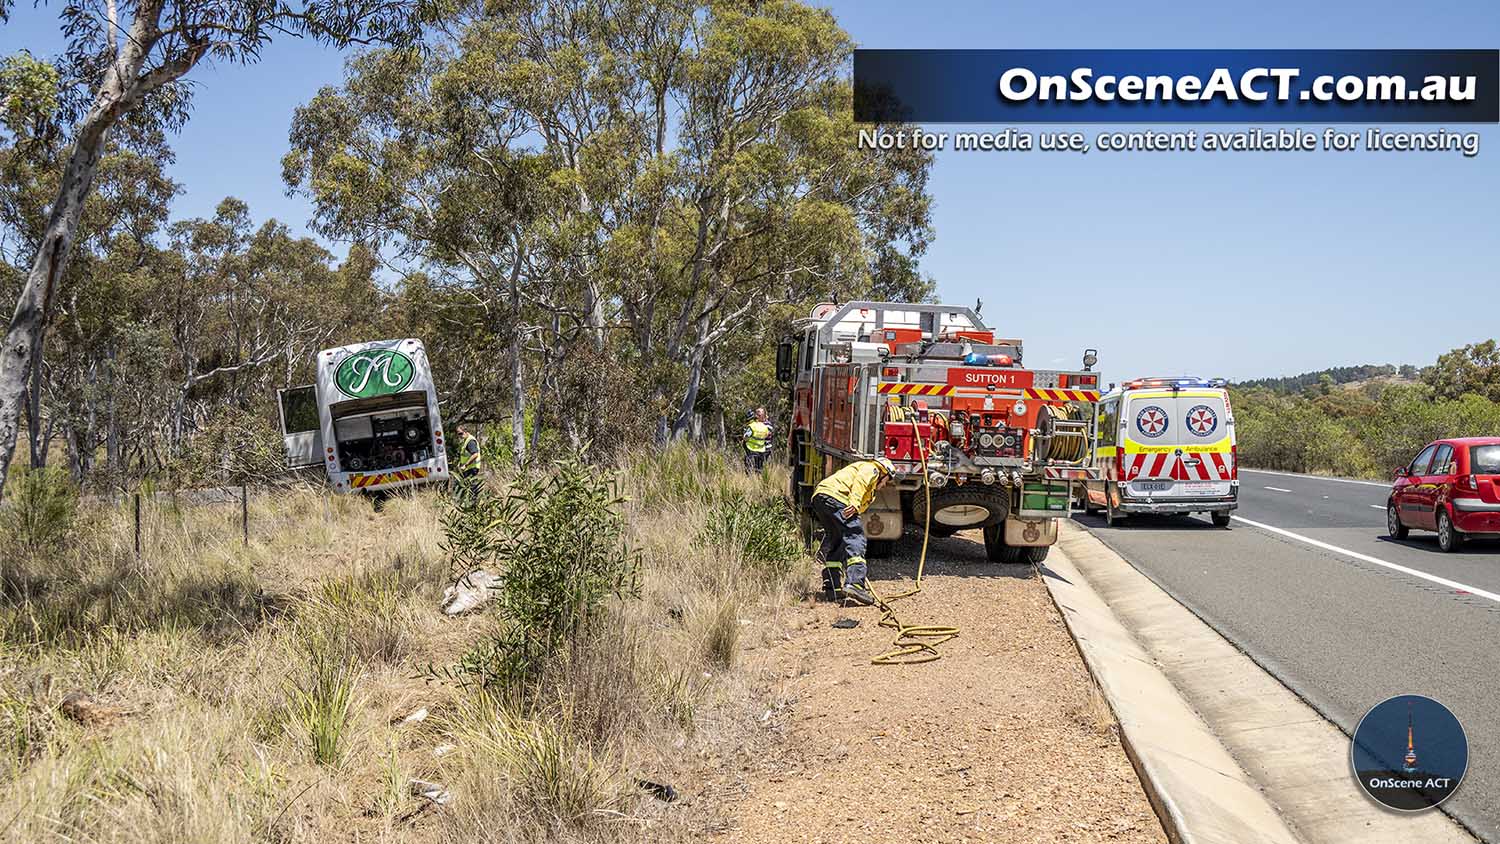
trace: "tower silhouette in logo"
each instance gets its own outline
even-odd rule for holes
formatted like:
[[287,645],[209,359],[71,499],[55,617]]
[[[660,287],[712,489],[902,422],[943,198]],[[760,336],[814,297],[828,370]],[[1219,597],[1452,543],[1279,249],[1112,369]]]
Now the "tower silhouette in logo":
[[1412,710],[1410,701],[1408,704],[1408,744],[1407,751],[1404,757],[1403,771],[1406,773],[1414,773],[1417,769],[1417,757],[1414,747],[1414,728]]

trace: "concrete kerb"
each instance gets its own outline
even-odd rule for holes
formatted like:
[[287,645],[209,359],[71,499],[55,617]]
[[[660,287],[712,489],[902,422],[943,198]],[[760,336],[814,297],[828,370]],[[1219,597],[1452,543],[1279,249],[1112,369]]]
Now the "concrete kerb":
[[1073,563],[1062,542],[1049,556],[1043,579],[1093,677],[1113,709],[1120,726],[1122,742],[1170,839],[1178,844],[1289,844],[1298,840],[1283,819],[1148,654],[1129,633]]
[[1362,794],[1348,772],[1348,738],[1335,726],[1099,540],[1075,524],[1065,523],[1043,579],[1080,652],[1121,723],[1122,740],[1170,836],[1178,842],[1261,841],[1360,842],[1474,842],[1468,833],[1442,813],[1398,814],[1383,810]]

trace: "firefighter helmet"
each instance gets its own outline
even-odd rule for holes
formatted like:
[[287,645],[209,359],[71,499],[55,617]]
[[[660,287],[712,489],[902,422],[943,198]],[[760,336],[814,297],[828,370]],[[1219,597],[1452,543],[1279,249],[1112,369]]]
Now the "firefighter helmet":
[[890,476],[894,476],[896,471],[893,462],[887,457],[881,456],[873,459],[873,462],[877,464],[885,475]]

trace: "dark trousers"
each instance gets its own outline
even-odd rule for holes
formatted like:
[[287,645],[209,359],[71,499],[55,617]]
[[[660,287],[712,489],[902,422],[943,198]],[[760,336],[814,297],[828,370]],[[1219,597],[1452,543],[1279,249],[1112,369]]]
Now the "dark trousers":
[[768,456],[770,452],[758,452],[747,450],[744,451],[744,465],[746,472],[755,473],[761,472]]
[[811,501],[813,512],[824,528],[824,537],[817,556],[827,565],[844,562],[856,557],[863,561],[866,553],[867,540],[861,519],[857,513],[846,519],[841,512],[847,505],[826,494],[814,495]]

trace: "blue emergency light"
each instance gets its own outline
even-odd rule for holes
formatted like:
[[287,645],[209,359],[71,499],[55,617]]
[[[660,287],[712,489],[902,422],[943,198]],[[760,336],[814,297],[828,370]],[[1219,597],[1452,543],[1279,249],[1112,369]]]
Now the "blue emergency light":
[[1227,386],[1227,379],[1221,378],[1206,379],[1194,376],[1185,376],[1181,377],[1154,377],[1137,379],[1127,382],[1123,385],[1123,389],[1135,389],[1147,387],[1161,387],[1182,388],[1187,387],[1210,388],[1221,388]]

